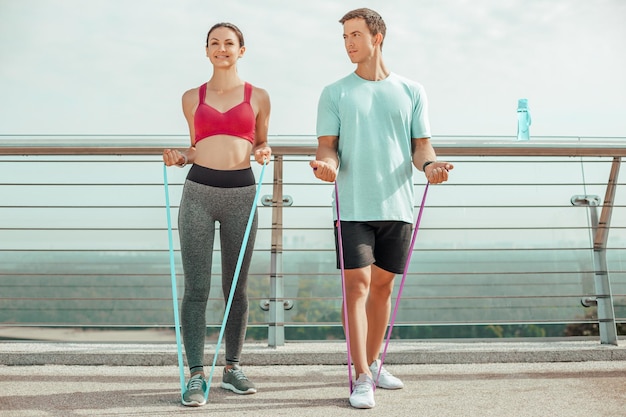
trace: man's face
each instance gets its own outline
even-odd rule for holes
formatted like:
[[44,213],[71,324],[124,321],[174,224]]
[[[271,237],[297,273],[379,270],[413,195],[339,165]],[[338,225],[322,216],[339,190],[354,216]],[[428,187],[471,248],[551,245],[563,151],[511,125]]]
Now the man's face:
[[358,63],[362,62],[373,55],[374,49],[375,39],[371,34],[364,19],[360,18],[357,18],[344,21],[344,32],[343,36],[344,40],[344,45],[352,63]]

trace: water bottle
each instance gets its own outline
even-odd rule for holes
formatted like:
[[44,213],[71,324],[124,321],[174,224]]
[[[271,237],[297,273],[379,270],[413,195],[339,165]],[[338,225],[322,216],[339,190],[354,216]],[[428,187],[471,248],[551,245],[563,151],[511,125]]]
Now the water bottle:
[[529,127],[531,124],[531,118],[528,107],[528,99],[518,99],[517,118],[517,140],[519,141],[530,140]]

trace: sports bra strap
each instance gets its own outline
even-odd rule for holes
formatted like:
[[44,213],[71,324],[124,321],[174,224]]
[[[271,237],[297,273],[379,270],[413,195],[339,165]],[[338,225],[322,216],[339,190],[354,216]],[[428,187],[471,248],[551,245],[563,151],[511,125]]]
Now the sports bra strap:
[[246,82],[245,84],[244,91],[244,102],[250,102],[250,100],[252,92],[252,85]]
[[199,91],[199,104],[204,103],[205,101],[207,85],[208,84],[204,83],[200,86]]
[[[252,91],[252,85],[246,82],[244,86],[244,102],[250,102]],[[207,84],[205,83],[200,86],[199,91],[199,103],[205,103]]]

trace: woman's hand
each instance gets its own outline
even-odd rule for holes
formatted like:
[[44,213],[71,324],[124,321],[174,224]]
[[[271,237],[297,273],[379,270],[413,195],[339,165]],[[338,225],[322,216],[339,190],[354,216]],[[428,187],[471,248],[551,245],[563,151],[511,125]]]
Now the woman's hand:
[[254,157],[257,162],[262,165],[265,163],[269,163],[271,158],[271,149],[268,145],[263,147],[259,148],[254,151]]
[[186,156],[181,152],[177,150],[165,149],[163,152],[163,159],[164,163],[168,166],[177,165],[182,167],[187,164],[188,160]]

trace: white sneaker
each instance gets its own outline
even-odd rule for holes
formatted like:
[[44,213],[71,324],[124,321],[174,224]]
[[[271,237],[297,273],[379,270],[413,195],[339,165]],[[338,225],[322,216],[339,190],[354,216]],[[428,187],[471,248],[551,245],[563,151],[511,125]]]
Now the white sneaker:
[[373,408],[375,405],[374,397],[375,383],[367,374],[361,374],[355,383],[353,391],[350,396],[349,400],[351,405],[356,408],[365,409]]
[[398,378],[394,376],[386,370],[384,366],[381,367],[380,376],[379,373],[380,360],[376,359],[370,366],[370,369],[372,373],[374,381],[378,380],[376,385],[381,388],[393,390],[394,389],[400,389],[404,387],[403,382]]

